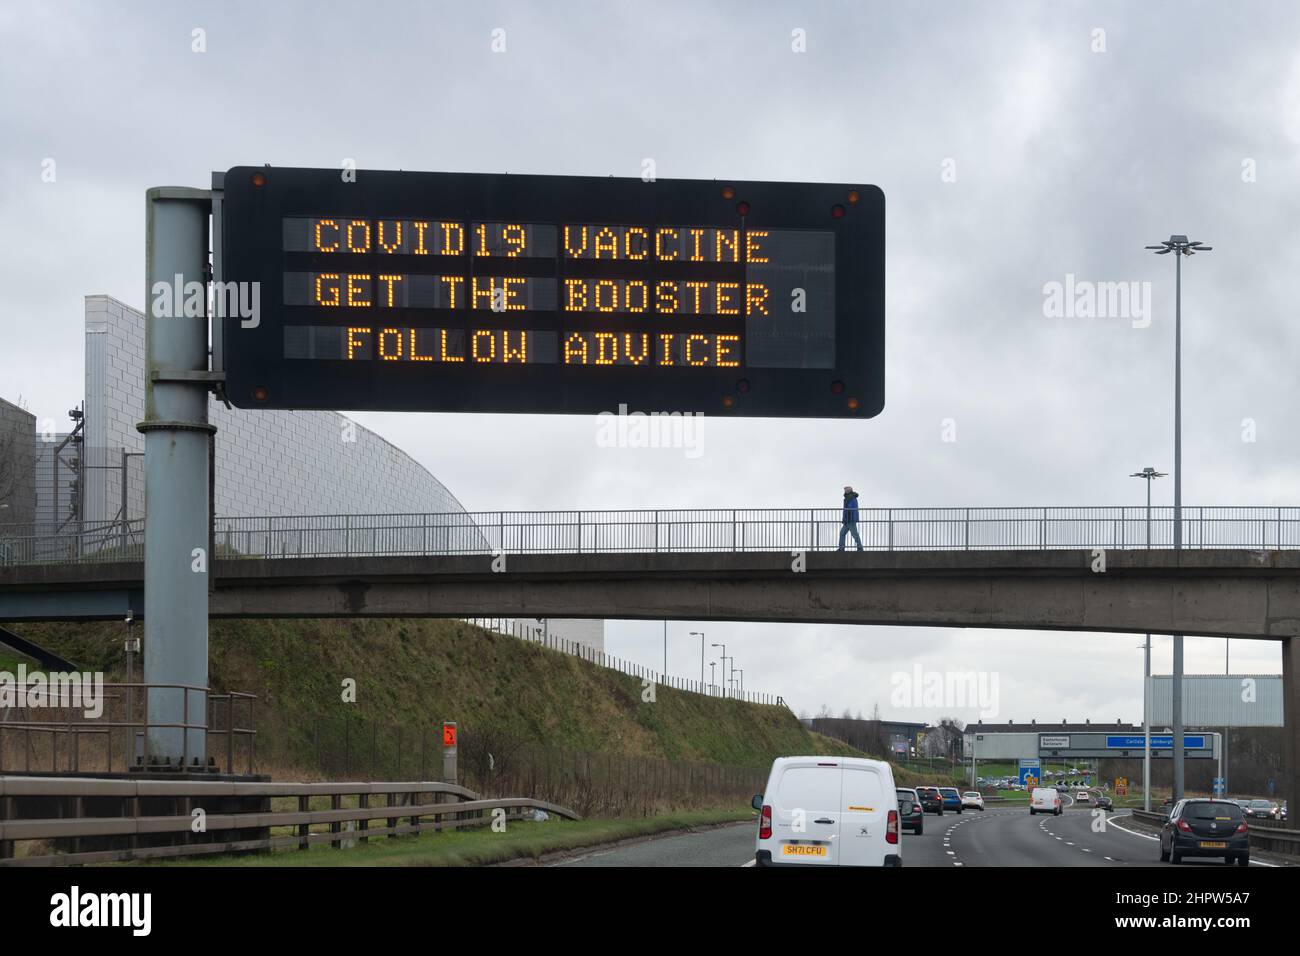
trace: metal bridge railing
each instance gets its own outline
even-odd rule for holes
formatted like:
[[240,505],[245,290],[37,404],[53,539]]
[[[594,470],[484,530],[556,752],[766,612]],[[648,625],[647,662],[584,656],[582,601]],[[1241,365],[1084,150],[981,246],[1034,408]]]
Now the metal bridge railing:
[[[350,557],[490,553],[500,550],[510,554],[828,550],[838,547],[841,524],[840,508],[738,509],[466,512],[386,515],[332,515],[269,517],[218,517],[215,523],[216,557]],[[956,550],[1141,549],[1148,546],[1147,509],[1143,506],[1075,507],[866,508],[860,511],[857,527],[866,550]],[[1199,549],[1300,549],[1300,506],[1190,506],[1182,508],[1183,547]],[[63,563],[141,559],[143,543],[143,520],[54,535],[22,534],[25,529],[0,527],[0,564]],[[1150,548],[1172,548],[1173,508],[1163,506],[1151,508]]]

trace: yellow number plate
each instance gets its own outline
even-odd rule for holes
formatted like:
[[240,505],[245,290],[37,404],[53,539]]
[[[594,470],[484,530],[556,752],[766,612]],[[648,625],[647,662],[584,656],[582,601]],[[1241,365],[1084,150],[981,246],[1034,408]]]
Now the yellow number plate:
[[827,847],[820,845],[785,845],[782,849],[783,856],[802,856],[825,857],[827,854]]
[[1210,841],[1200,841],[1200,848],[1226,848],[1226,842]]

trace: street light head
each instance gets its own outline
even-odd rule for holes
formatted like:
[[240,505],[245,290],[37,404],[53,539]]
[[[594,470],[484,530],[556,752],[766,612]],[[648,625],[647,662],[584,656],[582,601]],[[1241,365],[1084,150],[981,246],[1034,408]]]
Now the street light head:
[[1211,251],[1213,247],[1207,246],[1200,241],[1189,241],[1187,235],[1171,235],[1170,239],[1163,241],[1157,245],[1149,245],[1144,248],[1151,250],[1160,255],[1176,252],[1182,255],[1191,255],[1195,252]]

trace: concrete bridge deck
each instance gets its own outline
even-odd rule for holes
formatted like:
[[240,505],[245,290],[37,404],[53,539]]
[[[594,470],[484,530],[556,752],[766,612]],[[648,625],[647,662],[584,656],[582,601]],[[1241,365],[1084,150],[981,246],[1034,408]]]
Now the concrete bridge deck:
[[[1300,550],[1106,550],[1104,571],[1094,571],[1094,550],[869,551],[843,552],[748,551],[520,554],[504,556],[504,570],[495,572],[491,554],[217,559],[214,563],[210,615],[217,618],[398,617],[569,617],[771,621],[1188,634],[1242,638],[1283,639],[1300,634]],[[129,608],[143,615],[141,564],[111,562],[0,567],[0,621],[121,618]]]

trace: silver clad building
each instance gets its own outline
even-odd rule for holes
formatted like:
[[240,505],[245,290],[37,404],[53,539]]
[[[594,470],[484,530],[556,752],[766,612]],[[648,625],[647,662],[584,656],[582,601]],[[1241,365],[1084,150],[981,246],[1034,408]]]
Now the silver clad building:
[[[490,552],[489,544],[455,496],[426,468],[372,431],[333,411],[232,410],[214,396],[210,399],[209,421],[216,426],[214,500],[218,546],[243,553],[330,554],[382,540],[385,549],[418,553]],[[126,540],[146,513],[143,468],[144,437],[135,426],[144,419],[145,321],[143,313],[105,294],[85,298],[85,405],[71,434],[34,434],[34,417],[9,403],[0,406],[0,435],[23,433],[35,468],[18,468],[35,478],[17,486],[0,517],[0,532],[23,525],[41,535],[73,535],[79,530],[108,548]],[[603,650],[603,622],[551,620],[550,633],[596,650]],[[406,529],[412,523],[384,517],[396,515],[439,516],[428,528]],[[321,530],[305,532],[301,516],[332,516],[315,523]],[[62,540],[45,548],[69,546]]]
[[[273,411],[229,409],[214,397],[210,399],[209,419],[216,427],[215,513],[221,517],[368,514],[465,513],[462,505],[428,470],[379,436],[338,413],[322,411]],[[130,519],[144,516],[143,463],[144,438],[135,428],[144,417],[145,324],[143,314],[106,295],[86,297],[86,395],[84,441],[87,463],[85,505],[87,522],[119,520],[123,507]],[[458,542],[468,549],[473,541]]]

